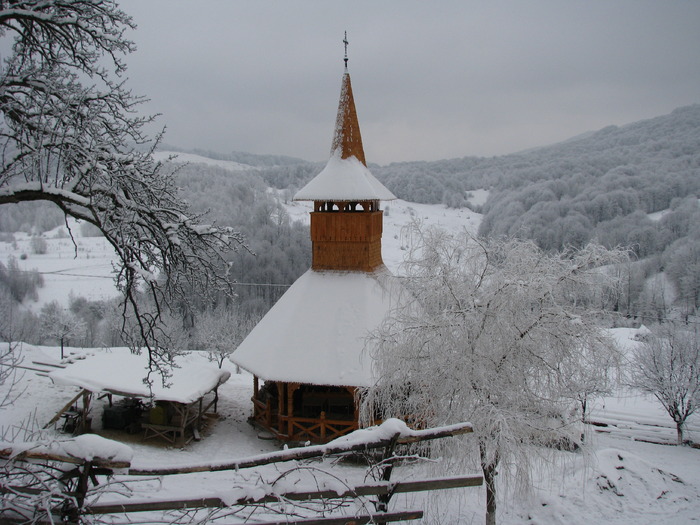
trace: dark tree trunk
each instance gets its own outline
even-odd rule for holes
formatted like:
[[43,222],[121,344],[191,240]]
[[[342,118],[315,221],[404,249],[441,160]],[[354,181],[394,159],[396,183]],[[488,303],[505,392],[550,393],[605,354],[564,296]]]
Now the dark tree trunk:
[[497,505],[496,498],[496,482],[495,478],[497,474],[498,456],[497,454],[494,462],[487,459],[484,443],[480,443],[480,448],[481,464],[486,492],[486,504],[485,525],[496,525],[496,509]]

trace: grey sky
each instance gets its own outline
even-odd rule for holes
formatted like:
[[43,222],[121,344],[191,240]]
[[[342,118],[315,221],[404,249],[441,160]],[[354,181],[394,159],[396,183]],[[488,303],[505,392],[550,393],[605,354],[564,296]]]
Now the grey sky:
[[145,110],[162,114],[158,123],[167,127],[165,142],[187,148],[283,154],[320,162],[328,157],[343,68],[343,31],[348,30],[351,78],[368,162],[383,164],[398,161],[498,155],[547,144],[611,124],[620,125],[667,113],[679,106],[700,102],[700,2],[688,0],[474,1],[377,0],[329,1],[120,0],[120,5],[140,26],[131,35],[139,50],[128,57],[130,84],[135,92],[152,98]]

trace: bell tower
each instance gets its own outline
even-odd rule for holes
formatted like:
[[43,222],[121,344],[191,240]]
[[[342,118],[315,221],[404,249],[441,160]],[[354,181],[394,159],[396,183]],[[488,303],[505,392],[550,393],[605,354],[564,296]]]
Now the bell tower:
[[383,213],[380,209],[380,200],[392,200],[397,198],[373,176],[367,168],[350,78],[347,68],[347,40],[346,38],[345,73],[342,78],[340,97],[330,158],[325,168],[294,196],[294,200],[310,200],[314,202],[310,231],[312,243],[312,269],[371,272],[383,265],[381,253],[381,240],[383,228]]

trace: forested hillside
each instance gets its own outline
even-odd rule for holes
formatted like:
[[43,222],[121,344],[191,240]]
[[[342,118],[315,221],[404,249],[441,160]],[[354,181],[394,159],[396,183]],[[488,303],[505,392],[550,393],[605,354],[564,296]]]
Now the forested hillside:
[[[231,170],[205,163],[166,163],[165,169],[175,169],[177,183],[194,213],[206,213],[207,220],[221,226],[229,226],[245,235],[247,250],[241,249],[230,255],[230,274],[236,285],[237,305],[241,314],[247,317],[257,318],[268,310],[281,295],[311,264],[311,249],[307,226],[292,222],[280,201],[269,189],[275,179],[284,179],[289,173],[293,180],[299,168],[305,177],[313,169],[310,163],[302,163],[301,169],[293,163],[275,167],[268,178],[264,164],[276,161],[278,157],[249,156],[247,161],[255,157],[264,167],[242,170]],[[17,205],[0,207],[0,240],[12,242],[14,232],[21,231],[35,235],[38,241],[43,233],[64,224],[63,214],[57,207],[46,203],[23,203]],[[282,199],[289,197],[290,189],[282,193]]]
[[247,311],[256,315],[264,313],[281,295],[311,264],[311,251],[308,227],[291,221],[286,211],[275,196],[269,193],[268,184],[257,170],[233,172],[219,167],[202,164],[189,164],[179,168],[178,180],[193,210],[199,212],[208,212],[208,218],[220,225],[230,226],[244,234],[249,251],[240,250],[231,256],[231,276],[238,284],[235,291],[240,305]]
[[[463,205],[467,191],[482,188],[490,189],[490,198],[481,211],[485,214],[480,231],[483,235],[505,235],[532,238],[544,249],[560,249],[568,245],[579,246],[595,238],[607,245],[631,245],[640,257],[661,252],[678,238],[688,236],[692,221],[688,215],[696,212],[695,201],[686,199],[700,197],[700,104],[676,109],[671,114],[622,127],[610,126],[594,133],[562,143],[526,152],[491,158],[471,157],[433,162],[393,164],[372,170],[398,197],[415,202],[442,203],[453,206]],[[669,212],[658,222],[646,215],[665,210]]]
[[[408,200],[462,206],[469,190],[485,188],[490,190],[489,200],[478,210],[484,214],[479,233],[485,236],[511,236],[533,239],[545,250],[560,250],[569,246],[580,247],[590,241],[597,241],[609,247],[628,246],[642,263],[630,266],[626,294],[614,306],[627,315],[647,314],[660,318],[666,315],[670,304],[675,303],[685,315],[696,312],[700,304],[700,123],[700,104],[676,109],[671,114],[621,127],[612,126],[562,143],[521,153],[491,158],[466,158],[427,163],[394,164],[372,170],[397,196]],[[668,289],[666,278],[674,285],[671,293]]]

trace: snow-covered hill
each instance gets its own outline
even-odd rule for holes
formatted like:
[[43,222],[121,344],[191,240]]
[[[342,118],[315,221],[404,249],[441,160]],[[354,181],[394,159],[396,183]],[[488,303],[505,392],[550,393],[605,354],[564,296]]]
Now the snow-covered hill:
[[[63,226],[43,234],[47,247],[45,254],[33,253],[31,237],[17,232],[14,243],[0,242],[0,261],[6,264],[10,257],[16,258],[20,269],[26,271],[37,270],[44,278],[44,286],[39,289],[39,301],[26,301],[27,307],[37,312],[45,304],[54,300],[67,307],[71,294],[93,300],[108,299],[118,295],[113,279],[112,262],[115,255],[113,249],[103,237],[82,237],[79,225],[71,220],[71,228],[77,248]],[[403,229],[415,219],[427,225],[439,226],[454,232],[465,228],[472,233],[477,231],[481,215],[465,208],[454,209],[441,205],[425,205],[396,200],[384,204],[385,214],[383,242],[383,257],[386,265],[394,272],[398,273],[405,254],[406,242]],[[308,203],[295,202],[285,206],[292,219],[308,224],[311,207]]]
[[212,159],[212,158],[191,153],[164,151],[157,151],[153,153],[154,160],[163,162],[172,158],[172,162],[179,163],[206,164],[207,165],[220,167],[228,170],[235,171],[254,170],[259,169],[253,166],[232,161]]

